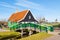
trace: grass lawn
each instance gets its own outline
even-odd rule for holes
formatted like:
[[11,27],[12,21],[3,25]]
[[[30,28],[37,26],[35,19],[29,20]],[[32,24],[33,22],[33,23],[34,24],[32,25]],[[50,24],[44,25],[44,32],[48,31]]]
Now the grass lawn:
[[53,35],[43,32],[40,33],[29,36],[28,37],[19,39],[20,40],[44,40],[44,39],[49,37]]
[[11,31],[12,32],[0,32],[0,38],[1,40],[4,39],[12,38],[16,37],[20,35],[20,33]]

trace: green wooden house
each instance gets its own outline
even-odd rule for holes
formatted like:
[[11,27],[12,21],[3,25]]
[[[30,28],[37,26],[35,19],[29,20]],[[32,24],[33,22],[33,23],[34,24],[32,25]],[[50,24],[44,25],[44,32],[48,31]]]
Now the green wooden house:
[[[36,27],[39,28],[37,27],[38,25],[37,24],[38,24],[38,21],[34,17],[30,11],[30,10],[24,10],[25,11],[17,12],[11,15],[8,20],[8,25],[11,28],[13,27],[15,29],[15,27],[18,29],[29,29],[30,27],[31,29],[36,29]],[[15,26],[14,25],[15,25]],[[36,26],[35,26],[36,25]],[[14,27],[13,26],[14,26]]]

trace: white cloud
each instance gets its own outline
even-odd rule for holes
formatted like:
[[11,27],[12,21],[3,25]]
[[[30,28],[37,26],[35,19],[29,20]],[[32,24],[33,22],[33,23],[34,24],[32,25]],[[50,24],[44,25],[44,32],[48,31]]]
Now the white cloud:
[[5,2],[0,2],[0,6],[2,6],[10,8],[15,9],[16,7]]
[[40,10],[45,10],[44,7],[39,4],[32,2],[25,0],[16,0],[16,1],[15,5],[22,6],[28,8]]
[[13,4],[15,5],[12,5],[8,3],[4,2],[0,2],[0,6],[2,6],[14,9],[18,8],[18,6],[27,7],[25,8],[31,9],[35,9],[39,11],[43,11],[44,10],[45,12],[46,9],[42,6],[39,4],[32,2],[25,0],[14,0],[17,2]]

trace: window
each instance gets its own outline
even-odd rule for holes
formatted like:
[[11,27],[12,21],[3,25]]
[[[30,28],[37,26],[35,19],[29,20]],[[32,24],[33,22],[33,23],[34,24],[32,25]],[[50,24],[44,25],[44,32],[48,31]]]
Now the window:
[[24,22],[27,23],[29,22]]
[[31,16],[29,16],[29,19],[31,19]]
[[21,23],[24,24],[24,22]]

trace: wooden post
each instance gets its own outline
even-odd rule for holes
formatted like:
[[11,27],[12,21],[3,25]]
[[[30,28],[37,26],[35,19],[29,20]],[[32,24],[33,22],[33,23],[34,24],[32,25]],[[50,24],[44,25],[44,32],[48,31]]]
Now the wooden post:
[[23,28],[21,31],[21,37],[23,37]]
[[29,36],[32,35],[32,30],[29,30]]

